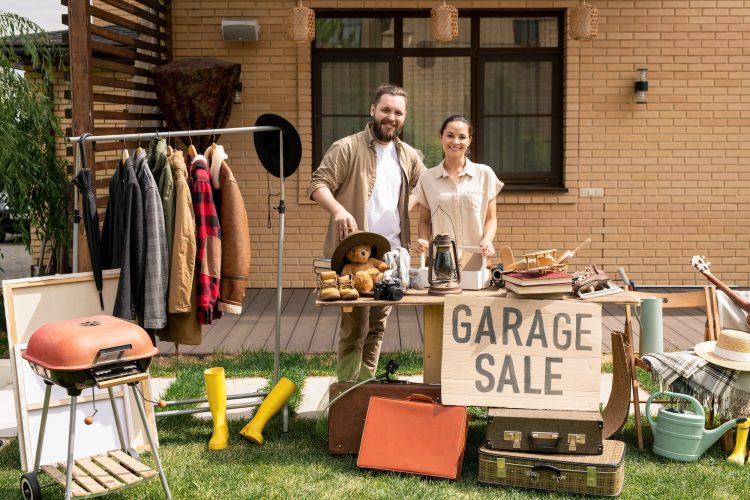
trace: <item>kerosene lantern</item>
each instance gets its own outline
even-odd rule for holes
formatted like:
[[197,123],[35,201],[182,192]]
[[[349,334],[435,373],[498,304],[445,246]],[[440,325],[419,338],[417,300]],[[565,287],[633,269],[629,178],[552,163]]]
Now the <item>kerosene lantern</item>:
[[429,254],[428,279],[430,286],[428,293],[431,295],[440,295],[461,293],[460,281],[461,279],[457,249],[455,240],[446,234],[437,234],[430,243]]

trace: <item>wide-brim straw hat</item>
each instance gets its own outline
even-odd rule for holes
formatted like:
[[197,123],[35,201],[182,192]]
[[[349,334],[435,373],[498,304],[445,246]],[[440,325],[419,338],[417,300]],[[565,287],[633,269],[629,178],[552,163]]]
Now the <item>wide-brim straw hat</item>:
[[345,255],[352,247],[362,244],[368,244],[372,246],[371,257],[382,260],[385,253],[391,251],[391,246],[388,240],[384,236],[372,232],[358,231],[349,235],[338,244],[333,253],[331,261],[331,269],[340,275],[343,268],[347,263]]
[[700,343],[694,347],[696,354],[711,363],[722,367],[740,371],[750,371],[750,333],[736,330],[722,330],[719,335],[717,341],[708,341]]

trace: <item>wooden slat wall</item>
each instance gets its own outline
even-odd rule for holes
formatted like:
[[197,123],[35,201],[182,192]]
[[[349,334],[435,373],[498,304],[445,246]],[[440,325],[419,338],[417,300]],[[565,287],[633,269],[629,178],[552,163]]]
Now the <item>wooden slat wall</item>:
[[[93,0],[92,5],[85,2],[61,0],[62,5],[68,6],[68,15],[63,16],[63,22],[70,27],[70,41],[78,40],[77,44],[70,43],[71,70],[68,74],[73,91],[66,97],[72,101],[72,108],[65,114],[73,118],[73,128],[66,131],[67,135],[79,135],[85,132],[100,135],[149,132],[163,128],[163,118],[155,95],[151,72],[153,68],[171,60],[171,0]],[[98,206],[106,206],[106,187],[117,164],[116,160],[124,143],[101,143],[91,154],[89,165],[94,172]],[[74,18],[85,22],[70,23]],[[73,149],[68,147],[68,154],[72,157]],[[130,149],[138,144],[127,144]],[[79,36],[82,30],[86,36]]]

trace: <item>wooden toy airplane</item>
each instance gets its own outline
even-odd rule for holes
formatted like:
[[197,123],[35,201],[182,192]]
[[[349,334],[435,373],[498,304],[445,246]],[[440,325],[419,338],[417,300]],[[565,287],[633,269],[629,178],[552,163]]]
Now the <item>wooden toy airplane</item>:
[[573,250],[565,251],[559,257],[557,254],[557,249],[544,250],[523,255],[522,260],[516,261],[513,255],[512,249],[508,246],[501,247],[499,252],[501,260],[503,264],[503,272],[528,272],[543,273],[555,270],[563,271],[567,270],[567,264],[583,246],[591,242],[589,237]]

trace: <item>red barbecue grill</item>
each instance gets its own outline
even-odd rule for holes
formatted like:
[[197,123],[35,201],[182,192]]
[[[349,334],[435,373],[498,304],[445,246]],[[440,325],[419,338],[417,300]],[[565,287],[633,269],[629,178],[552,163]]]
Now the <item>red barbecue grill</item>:
[[[148,378],[147,370],[152,359],[158,352],[145,330],[136,325],[111,316],[101,315],[47,324],[35,331],[22,355],[30,364],[33,370],[44,379],[46,386],[41,422],[33,470],[21,476],[21,491],[25,499],[40,499],[41,493],[37,475],[40,470],[40,462],[52,384],[56,384],[66,389],[71,399],[67,462],[65,466],[65,499],[97,496],[129,486],[154,476],[156,472],[136,459],[135,452],[126,445],[112,387],[124,384],[131,386],[167,500],[172,498],[155,444],[148,425],[142,400],[137,388],[137,383]],[[77,398],[85,388],[107,388],[121,448],[102,456],[96,456],[77,464],[74,458],[75,419]],[[55,466],[46,465],[41,469],[63,485],[62,474]],[[74,483],[72,472],[75,464],[92,475],[80,478],[78,472]]]

